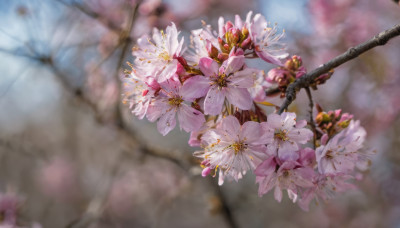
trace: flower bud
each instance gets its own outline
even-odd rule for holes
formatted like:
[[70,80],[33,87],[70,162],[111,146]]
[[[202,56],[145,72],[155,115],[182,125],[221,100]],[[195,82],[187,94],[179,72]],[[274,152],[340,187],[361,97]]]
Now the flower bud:
[[246,49],[250,48],[252,41],[250,36],[248,37],[241,43],[240,47],[244,49]]
[[216,58],[218,55],[218,49],[212,45],[210,41],[208,39],[207,41],[206,48],[208,53],[211,58]]
[[231,23],[233,22],[228,21],[225,25],[225,31],[229,31],[229,29],[230,29],[235,26]]
[[229,47],[228,50],[226,47],[225,49],[225,44],[226,44],[222,38],[218,37],[218,41],[221,51],[225,53],[228,53],[229,51]]
[[317,114],[316,118],[316,122],[317,124],[324,123],[332,121],[331,120],[330,116],[326,113],[325,112],[321,112]]
[[222,62],[228,59],[229,57],[230,56],[226,53],[219,53],[218,55],[218,59]]

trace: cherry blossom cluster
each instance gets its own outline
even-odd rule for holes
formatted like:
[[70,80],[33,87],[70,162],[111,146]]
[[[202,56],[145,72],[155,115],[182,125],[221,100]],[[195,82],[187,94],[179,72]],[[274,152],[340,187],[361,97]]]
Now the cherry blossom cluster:
[[[332,197],[334,192],[341,192],[355,187],[348,181],[354,179],[359,169],[363,170],[368,164],[368,157],[362,149],[366,134],[358,121],[353,120],[353,116],[338,110],[325,113],[318,105],[313,128],[307,127],[307,120],[296,120],[296,114],[289,112],[268,114],[260,105],[272,105],[267,100],[266,91],[272,89],[284,92],[287,86],[297,78],[302,77],[306,72],[300,56],[289,56],[281,39],[284,35],[275,25],[271,26],[261,14],[253,16],[251,11],[244,21],[237,15],[233,23],[221,17],[218,22],[218,31],[214,31],[211,26],[204,23],[202,28],[192,31],[190,45],[185,47],[184,38],[179,38],[179,32],[173,23],[164,31],[154,28],[151,36],[144,36],[137,40],[137,44],[133,49],[134,62],[123,79],[124,102],[129,104],[132,111],[139,119],[147,118],[151,122],[157,121],[158,131],[164,136],[176,127],[178,119],[180,129],[191,133],[189,145],[203,148],[193,155],[201,159],[202,176],[218,176],[220,186],[226,179],[238,181],[249,171],[255,172],[260,197],[273,189],[276,201],[281,201],[284,189],[292,201],[307,211],[311,199],[326,200]],[[256,57],[276,66],[266,74],[262,70],[249,67],[246,62]],[[332,74],[326,74],[315,80],[315,86],[326,81]]]

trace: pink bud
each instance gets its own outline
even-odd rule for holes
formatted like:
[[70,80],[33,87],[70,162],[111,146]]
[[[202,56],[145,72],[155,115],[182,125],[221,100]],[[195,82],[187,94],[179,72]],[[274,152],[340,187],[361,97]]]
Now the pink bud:
[[225,31],[228,31],[231,27],[232,29],[233,25],[232,22],[228,21],[225,25]]
[[330,137],[326,134],[324,134],[321,138],[321,143],[322,145],[326,145],[327,142],[329,138]]
[[338,109],[334,111],[335,117],[336,118],[338,118],[339,117],[341,113],[341,109]]
[[218,55],[218,49],[212,45],[212,43],[208,40],[207,39],[206,48],[208,53],[211,58],[216,58]]
[[241,48],[246,49],[248,49],[251,45],[252,41],[250,36],[246,38],[241,44]]
[[228,59],[229,57],[229,55],[225,53],[219,53],[218,55],[218,59],[222,62]]
[[205,167],[207,168],[204,168],[202,172],[202,176],[205,177],[211,173],[211,171],[210,167]]

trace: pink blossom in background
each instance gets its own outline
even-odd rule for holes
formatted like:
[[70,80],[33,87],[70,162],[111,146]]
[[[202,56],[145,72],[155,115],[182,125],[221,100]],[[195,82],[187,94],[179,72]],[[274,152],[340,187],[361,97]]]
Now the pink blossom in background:
[[78,196],[78,190],[79,188],[76,171],[74,165],[68,160],[64,158],[60,157],[54,157],[49,163],[44,165],[39,171],[37,175],[38,183],[42,191],[47,195],[51,196],[55,199],[62,200],[70,200]]

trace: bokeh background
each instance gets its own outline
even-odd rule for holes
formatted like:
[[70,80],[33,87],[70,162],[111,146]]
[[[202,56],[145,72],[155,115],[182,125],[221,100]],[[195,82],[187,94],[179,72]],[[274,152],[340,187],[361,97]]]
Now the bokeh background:
[[[370,170],[362,174],[363,179],[357,182],[359,189],[338,196],[332,201],[317,205],[313,204],[309,212],[305,212],[287,199],[280,203],[276,202],[271,194],[258,198],[254,175],[248,174],[242,181],[227,183],[219,188],[213,178],[201,178],[201,170],[191,153],[197,149],[187,146],[189,135],[176,129],[164,138],[158,133],[154,124],[134,117],[122,103],[119,79],[128,61],[132,61],[131,50],[137,38],[151,31],[152,27],[163,28],[174,21],[188,42],[191,29],[200,28],[202,19],[216,28],[219,15],[232,20],[235,14],[245,17],[249,10],[265,15],[268,20],[285,30],[289,53],[301,56],[309,71],[351,47],[400,22],[400,6],[389,0],[155,0],[0,0],[0,192],[0,219],[4,214],[7,200],[14,195],[18,196],[17,221],[27,227],[37,223],[47,228],[70,227],[232,227],[400,227],[400,63],[400,38],[394,39],[383,47],[379,47],[338,68],[332,78],[313,93],[315,101],[326,110],[341,109],[354,115],[368,131],[367,147],[377,151]],[[305,92],[301,91],[291,110],[308,119],[308,107]],[[267,72],[273,66],[263,63],[253,63]],[[270,101],[281,104],[277,97]]]

